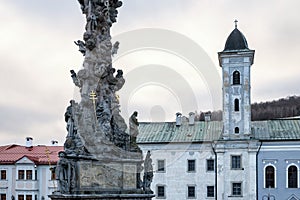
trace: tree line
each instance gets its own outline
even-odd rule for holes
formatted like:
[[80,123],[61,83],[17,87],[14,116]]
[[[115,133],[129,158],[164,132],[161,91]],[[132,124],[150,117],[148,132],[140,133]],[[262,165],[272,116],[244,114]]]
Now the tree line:
[[[291,97],[282,98],[278,100],[276,100],[265,102],[255,103],[251,105],[251,120],[253,121],[257,121],[275,119],[286,118],[300,116],[300,96],[289,96]],[[210,115],[211,121],[221,121],[222,119],[222,112],[223,111],[219,110],[217,111],[199,112],[196,112],[195,119],[195,121],[205,121],[205,115]]]

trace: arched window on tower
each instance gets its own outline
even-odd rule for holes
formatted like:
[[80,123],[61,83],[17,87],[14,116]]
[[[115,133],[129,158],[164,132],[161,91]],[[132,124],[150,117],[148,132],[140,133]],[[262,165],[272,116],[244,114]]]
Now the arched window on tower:
[[234,102],[234,111],[239,111],[239,99],[235,99]]
[[298,168],[295,166],[293,165],[289,167],[288,170],[287,179],[288,177],[288,188],[298,188]]
[[240,84],[240,72],[238,71],[234,71],[233,74],[233,85],[237,85]]
[[235,127],[235,134],[239,134],[239,127]]
[[273,166],[267,166],[265,169],[265,188],[275,188],[275,170]]

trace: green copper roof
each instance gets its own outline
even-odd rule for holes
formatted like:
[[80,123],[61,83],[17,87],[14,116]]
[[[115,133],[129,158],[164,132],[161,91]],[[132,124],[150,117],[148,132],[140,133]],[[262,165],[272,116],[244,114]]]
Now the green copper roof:
[[[221,139],[220,136],[222,132],[222,128],[223,126],[222,122],[213,121],[209,122],[204,122],[200,121],[202,122],[197,122],[193,125],[189,125],[188,123],[183,123],[181,126],[177,127],[175,122],[164,122],[160,123],[156,122],[150,122],[148,123],[144,122],[140,123],[139,128],[139,133],[137,141],[139,143],[157,143],[180,142],[201,142],[217,140]],[[291,120],[278,120],[260,121],[256,121],[252,122],[252,131],[254,138],[261,140],[293,140],[300,139],[300,119],[293,119]]]
[[286,120],[276,120],[262,121],[258,121],[252,122],[252,131],[255,135],[255,138],[262,140],[287,140],[300,139],[300,120],[298,119],[288,119]]
[[139,128],[138,143],[150,143],[179,142],[191,142],[208,141],[217,140],[222,130],[222,122],[197,122],[193,125],[189,125],[188,123],[183,123],[181,126],[177,127],[175,122],[166,122],[164,123],[140,123]]

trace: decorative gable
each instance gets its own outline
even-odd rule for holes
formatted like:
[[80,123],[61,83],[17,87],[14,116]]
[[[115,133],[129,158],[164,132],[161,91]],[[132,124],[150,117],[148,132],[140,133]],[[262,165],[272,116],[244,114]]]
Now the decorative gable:
[[30,159],[26,156],[23,157],[16,162],[16,164],[35,164],[33,160]]

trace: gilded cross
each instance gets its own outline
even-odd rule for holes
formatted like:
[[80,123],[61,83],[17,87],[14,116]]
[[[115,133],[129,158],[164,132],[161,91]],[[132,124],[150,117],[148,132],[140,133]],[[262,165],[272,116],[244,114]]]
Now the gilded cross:
[[97,95],[95,91],[93,90],[92,90],[89,95],[89,96],[93,103],[95,114],[96,117],[96,105]]
[[237,28],[237,26],[238,20],[236,20],[234,21],[235,25],[235,28]]

